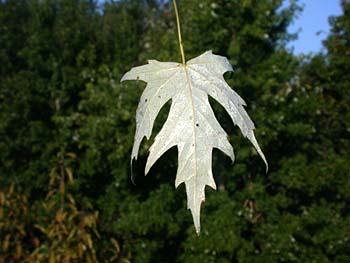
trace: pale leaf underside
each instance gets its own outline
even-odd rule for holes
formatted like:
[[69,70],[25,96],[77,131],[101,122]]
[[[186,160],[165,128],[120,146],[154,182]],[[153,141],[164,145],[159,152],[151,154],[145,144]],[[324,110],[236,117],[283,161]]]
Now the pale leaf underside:
[[160,110],[167,101],[172,100],[168,118],[155,138],[154,142],[150,149],[150,153],[146,164],[145,175],[153,165],[170,147],[177,146],[178,152],[178,167],[175,184],[176,187],[184,182],[186,187],[188,208],[191,210],[197,234],[200,230],[200,207],[205,198],[205,185],[216,188],[212,172],[212,149],[217,148],[229,156],[234,162],[234,154],[233,149],[228,140],[227,135],[216,119],[208,100],[208,94],[221,104],[226,110],[234,123],[240,127],[242,134],[250,140],[267,166],[266,159],[257,142],[254,135],[254,125],[244,108],[245,102],[235,91],[231,89],[224,79],[222,74],[233,69],[225,57],[215,55],[208,51],[203,54],[189,61],[184,65],[172,62],[162,62],[151,60],[145,65],[133,68],[123,76],[122,80],[140,80],[145,81],[147,85],[141,97],[136,114],[136,132],[131,159],[137,159],[139,148],[143,137],[150,138],[154,122]]

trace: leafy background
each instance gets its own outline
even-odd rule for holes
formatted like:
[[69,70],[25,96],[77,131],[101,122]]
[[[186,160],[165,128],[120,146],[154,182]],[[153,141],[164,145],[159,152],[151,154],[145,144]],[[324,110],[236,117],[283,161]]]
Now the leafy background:
[[[208,189],[202,211],[202,234],[198,237],[195,232],[190,214],[186,209],[185,189],[181,185],[175,192],[174,183],[177,164],[177,149],[172,149],[156,163],[146,178],[142,175],[150,143],[144,141],[139,159],[130,171],[130,157],[135,127],[134,117],[138,101],[145,84],[132,82],[120,84],[121,75],[134,66],[144,64],[147,60],[180,61],[172,6],[168,1],[144,0],[106,1],[103,5],[91,0],[0,0],[0,262],[170,262],[241,262],[322,262],[350,263],[350,175],[349,171],[350,127],[349,103],[350,99],[350,4],[348,0],[341,0],[343,15],[330,18],[331,32],[324,44],[327,52],[296,58],[285,45],[296,36],[287,33],[287,28],[301,9],[296,1],[282,9],[282,0],[199,0],[179,1],[187,60],[208,50],[229,58],[236,72],[225,76],[230,85],[246,100],[248,112],[257,126],[256,136],[269,162],[269,173],[265,175],[265,167],[250,144],[231,123],[229,117],[217,102],[210,100],[216,114],[235,148],[236,160],[234,166],[220,151],[214,151],[213,171],[219,191]],[[158,118],[153,134],[160,129],[169,109],[167,104]]]

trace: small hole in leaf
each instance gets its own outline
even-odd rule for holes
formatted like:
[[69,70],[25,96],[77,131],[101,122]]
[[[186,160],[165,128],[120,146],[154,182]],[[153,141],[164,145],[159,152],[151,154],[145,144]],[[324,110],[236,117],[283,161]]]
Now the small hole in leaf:
[[147,100],[149,99],[145,99],[145,102],[149,101]]
[[199,125],[200,124],[196,123],[196,126],[199,127]]

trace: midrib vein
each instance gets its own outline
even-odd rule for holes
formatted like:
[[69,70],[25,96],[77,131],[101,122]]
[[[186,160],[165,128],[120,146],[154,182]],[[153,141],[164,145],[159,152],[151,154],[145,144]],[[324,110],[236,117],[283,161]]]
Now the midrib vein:
[[195,108],[194,103],[192,90],[191,86],[191,82],[188,73],[186,64],[185,66],[183,66],[185,72],[186,78],[187,86],[189,90],[191,107],[192,109],[192,116],[193,116],[192,120],[193,132],[194,150],[194,188],[195,190],[193,194],[194,196],[194,202],[196,201],[197,175],[197,166],[196,147],[196,134],[195,115]]

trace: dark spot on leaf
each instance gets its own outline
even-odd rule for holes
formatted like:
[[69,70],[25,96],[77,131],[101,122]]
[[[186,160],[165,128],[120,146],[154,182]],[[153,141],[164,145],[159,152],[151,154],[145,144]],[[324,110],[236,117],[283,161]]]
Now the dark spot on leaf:
[[139,80],[139,76],[137,76],[136,79]]
[[161,98],[161,96],[158,96],[158,98]]
[[145,99],[145,102],[149,101],[147,100],[149,99]]
[[199,125],[200,124],[196,123],[196,126],[199,127]]

